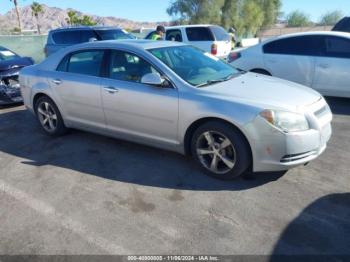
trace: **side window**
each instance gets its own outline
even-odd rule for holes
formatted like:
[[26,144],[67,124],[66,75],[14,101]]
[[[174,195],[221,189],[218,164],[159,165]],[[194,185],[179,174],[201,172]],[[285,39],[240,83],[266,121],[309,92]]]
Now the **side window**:
[[181,31],[178,29],[174,29],[170,30],[167,30],[166,35],[166,40],[170,41],[174,41],[181,42],[183,41]]
[[215,40],[213,35],[209,29],[208,27],[189,27],[187,28],[186,29],[186,33],[189,41],[213,41]]
[[94,51],[85,51],[74,53],[66,58],[64,58],[56,70],[60,71],[64,71],[78,74],[94,76],[99,76],[104,53],[104,51],[98,50]]
[[93,30],[82,30],[81,33],[81,37],[80,41],[83,42],[90,42],[88,41],[92,38],[98,39],[98,37]]
[[310,56],[320,56],[322,53],[324,40],[325,39],[321,36],[314,35],[316,36],[307,36],[291,37],[283,39],[273,41],[264,45],[263,48],[264,53],[269,54],[295,55]]
[[136,82],[140,83],[142,78],[146,74],[150,73],[154,73],[158,72],[150,64],[143,59],[133,54],[121,51],[117,51],[113,50],[111,53],[110,61],[109,76],[112,79],[124,81]]
[[53,39],[56,44],[62,44],[69,45],[81,43],[81,36],[80,31],[76,30],[72,30],[74,31],[62,31],[54,33],[52,36]]
[[344,38],[338,37],[327,37],[326,40],[326,56],[329,57],[346,58],[350,58],[350,40]]

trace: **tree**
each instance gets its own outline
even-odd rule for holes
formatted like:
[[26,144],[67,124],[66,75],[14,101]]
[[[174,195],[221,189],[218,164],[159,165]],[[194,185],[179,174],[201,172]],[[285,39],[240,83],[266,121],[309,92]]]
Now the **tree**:
[[80,25],[93,26],[97,24],[97,22],[93,20],[93,18],[89,16],[85,15],[82,17],[78,17],[77,12],[72,10],[69,10],[67,14],[68,18],[67,19],[67,23],[71,25]]
[[282,5],[281,0],[260,0],[260,2],[259,4],[262,9],[263,13],[264,16],[262,25],[263,27],[267,27],[276,23],[276,21],[280,13],[280,10]]
[[170,6],[167,10],[168,14],[175,17],[178,22],[182,24],[185,23],[195,24],[206,23],[221,24],[221,10],[223,3],[224,5],[224,0],[175,0],[171,2]]
[[267,26],[275,23],[280,12],[281,4],[281,0],[173,0],[167,10],[168,14],[175,18],[175,24],[185,24],[183,23],[196,24],[203,23],[216,24],[220,25],[227,29],[231,27],[235,27],[237,31],[238,35],[254,35],[263,26]]
[[287,16],[287,23],[288,27],[301,27],[308,26],[312,23],[311,22],[308,15],[300,11],[297,10],[292,12]]
[[16,13],[17,17],[18,25],[19,32],[22,32],[22,27],[20,13],[19,11],[18,0],[9,0],[14,3]]
[[241,23],[241,27],[242,27],[241,31],[241,35],[246,36],[253,35],[255,36],[257,32],[263,24],[264,18],[264,14],[261,7],[260,6],[257,2],[256,0],[246,0],[243,5],[242,8],[242,12],[241,16],[243,23]]
[[43,13],[44,12],[43,7],[42,5],[37,2],[33,2],[32,6],[31,4],[32,15],[36,18],[36,22],[37,26],[38,34],[41,34],[40,26],[39,21],[39,14]]
[[222,10],[221,25],[225,28],[229,28],[234,27],[237,31],[237,21],[239,20],[238,15],[239,17],[239,0],[225,0]]
[[324,26],[329,26],[334,25],[344,16],[343,12],[339,10],[335,10],[335,11],[325,13],[325,14],[321,16],[319,23],[320,24]]

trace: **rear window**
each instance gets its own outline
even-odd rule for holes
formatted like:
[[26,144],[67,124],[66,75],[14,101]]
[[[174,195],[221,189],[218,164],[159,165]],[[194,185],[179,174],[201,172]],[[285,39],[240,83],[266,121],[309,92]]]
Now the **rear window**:
[[213,35],[209,28],[207,27],[187,27],[186,30],[187,37],[189,41],[213,41],[215,40]]
[[216,40],[219,41],[230,41],[230,36],[222,27],[218,26],[213,26],[211,27],[210,27],[214,35]]

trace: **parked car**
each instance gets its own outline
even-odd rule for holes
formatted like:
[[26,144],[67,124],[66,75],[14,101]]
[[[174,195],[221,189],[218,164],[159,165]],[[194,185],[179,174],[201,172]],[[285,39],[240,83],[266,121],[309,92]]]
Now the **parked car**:
[[118,27],[87,26],[80,26],[78,27],[67,27],[51,30],[48,35],[47,43],[44,50],[46,57],[50,55],[63,48],[73,45],[86,42],[93,41],[109,40],[130,39],[135,39],[135,37],[124,30]]
[[332,31],[346,32],[350,33],[350,17],[345,17],[339,21],[333,28]]
[[234,179],[249,169],[255,172],[285,170],[304,164],[318,157],[325,149],[331,134],[331,123],[332,115],[326,102],[320,94],[309,88],[290,82],[266,76],[239,71],[216,57],[189,45],[168,41],[128,40],[123,41],[101,41],[74,46],[60,51],[40,64],[21,70],[20,81],[25,105],[37,118],[42,128],[47,134],[55,136],[64,134],[68,128],[77,128],[191,155],[210,175],[222,179]]
[[4,47],[0,46],[0,105],[5,105],[22,102],[22,100],[18,78],[19,72],[23,67],[31,65],[35,62],[31,57],[21,57],[14,52]]
[[[230,35],[222,27],[214,25],[184,25],[182,26],[176,26],[166,27],[166,32],[164,40],[181,42],[185,43],[190,44],[197,47],[218,57],[226,59],[232,48]],[[156,31],[151,31],[146,37],[145,39],[150,39],[155,32]]]
[[235,67],[248,71],[270,75],[288,80],[310,87],[327,96],[350,97],[350,33],[332,32],[308,32],[286,35],[281,36],[267,41],[253,47],[230,54],[228,61]]

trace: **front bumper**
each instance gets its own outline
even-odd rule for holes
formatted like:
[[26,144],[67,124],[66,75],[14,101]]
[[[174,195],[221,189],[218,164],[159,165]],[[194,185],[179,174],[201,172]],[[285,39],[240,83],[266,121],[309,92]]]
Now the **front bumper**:
[[305,108],[305,113],[310,125],[310,130],[299,132],[295,132],[285,133],[268,124],[263,118],[257,117],[253,123],[249,125],[248,129],[253,138],[250,142],[252,147],[253,157],[253,172],[259,172],[280,171],[303,165],[317,158],[324,152],[331,137],[332,131],[331,125],[332,115],[330,109],[323,98],[312,105]]

